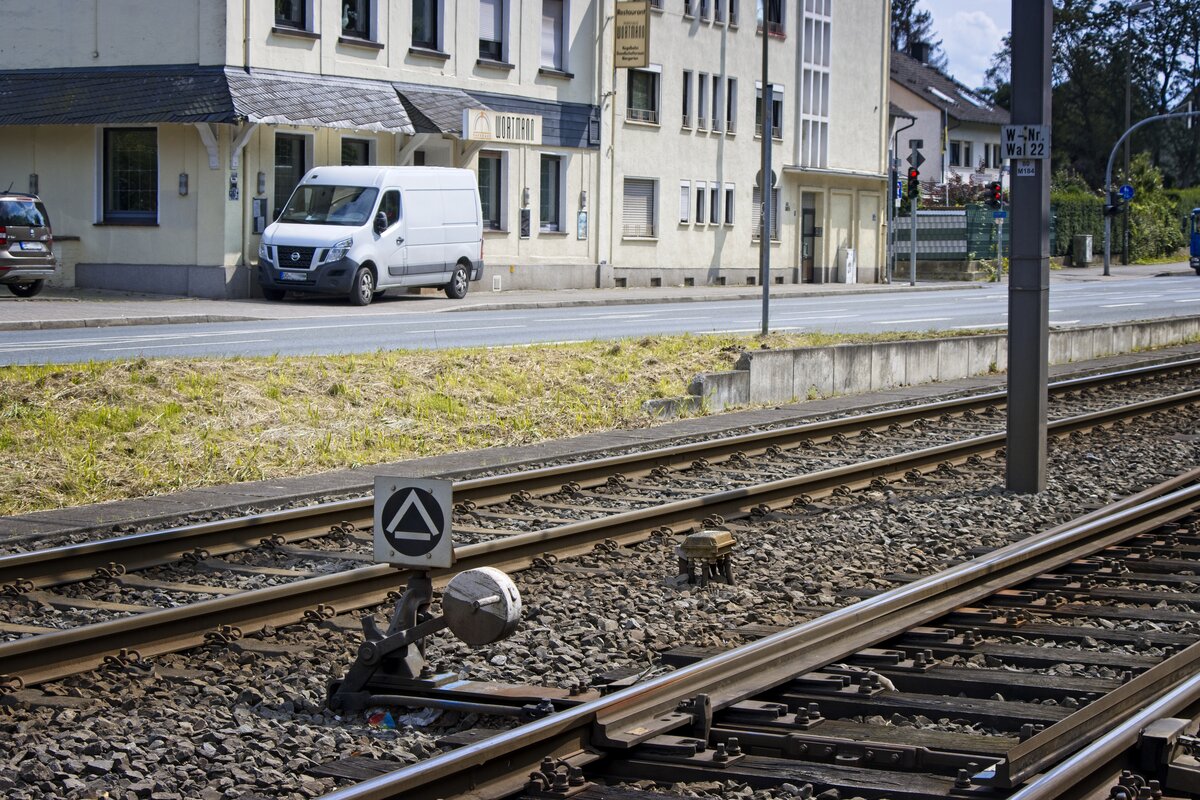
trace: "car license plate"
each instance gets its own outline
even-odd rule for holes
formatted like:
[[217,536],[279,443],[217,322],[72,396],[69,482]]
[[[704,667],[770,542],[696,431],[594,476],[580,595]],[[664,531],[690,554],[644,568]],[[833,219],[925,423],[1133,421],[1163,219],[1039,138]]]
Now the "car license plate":
[[23,241],[17,243],[19,248],[20,249],[26,251],[39,251],[44,252],[46,248],[44,244],[39,242],[33,242]]
[[308,278],[307,273],[297,272],[279,272],[279,279],[282,281],[306,281]]

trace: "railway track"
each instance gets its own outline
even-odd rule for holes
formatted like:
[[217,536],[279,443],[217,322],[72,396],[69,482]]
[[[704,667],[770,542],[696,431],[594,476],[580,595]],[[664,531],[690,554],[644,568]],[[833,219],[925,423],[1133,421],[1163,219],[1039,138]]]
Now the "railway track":
[[[358,500],[1,558],[3,593],[9,606],[92,611],[109,616],[108,620],[52,631],[43,624],[0,622],[10,640],[0,644],[0,681],[10,687],[33,685],[91,669],[106,660],[146,657],[305,619],[318,619],[384,602],[405,578],[387,566],[369,565],[369,536],[353,521],[370,512],[370,500]],[[693,444],[468,481],[456,485],[456,540],[468,542],[457,549],[458,569],[487,565],[516,570],[551,552],[558,557],[586,552],[602,541],[635,542],[659,531],[684,532],[714,518],[732,519],[903,476],[928,473],[995,452],[1003,448],[1002,417],[996,409],[1003,395],[993,394]],[[1056,420],[1050,429],[1059,436],[1195,403],[1199,396],[1195,389],[1157,397],[1166,381],[1192,387],[1199,362],[1190,361],[1064,382],[1055,386],[1056,395],[1099,408],[1132,391],[1150,399]],[[279,585],[244,592],[221,582],[246,576],[278,579]],[[882,430],[905,445],[872,457]],[[155,609],[140,600],[146,593],[172,601],[175,607]],[[324,548],[300,548],[294,543],[324,537]],[[293,564],[314,558],[327,574]]]
[[1195,726],[1178,719],[1200,714],[1200,630],[1194,624],[1200,559],[1200,470],[1194,470],[1122,501],[935,575],[924,577],[795,627],[763,632],[759,640],[718,654],[683,648],[666,656],[679,666],[675,671],[325,796],[329,800],[383,800],[387,798],[652,798],[645,786],[693,782],[766,788],[789,784],[791,796],[917,799],[948,797],[1037,798],[1100,796],[1121,781],[1129,798],[1194,796],[1200,770],[1191,756]]

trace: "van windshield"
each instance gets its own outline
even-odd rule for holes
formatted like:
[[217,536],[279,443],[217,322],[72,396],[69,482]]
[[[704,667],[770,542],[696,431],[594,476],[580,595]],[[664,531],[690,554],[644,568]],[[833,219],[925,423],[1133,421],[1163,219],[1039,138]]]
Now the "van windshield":
[[379,191],[375,188],[329,185],[301,185],[295,190],[278,220],[285,223],[354,226],[361,226],[369,219]]

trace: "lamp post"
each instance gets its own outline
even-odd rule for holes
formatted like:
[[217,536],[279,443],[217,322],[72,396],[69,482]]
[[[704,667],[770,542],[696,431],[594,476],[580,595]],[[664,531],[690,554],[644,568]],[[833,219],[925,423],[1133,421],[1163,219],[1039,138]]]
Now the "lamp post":
[[[1125,6],[1126,14],[1126,50],[1125,57],[1126,75],[1125,98],[1125,130],[1129,129],[1131,125],[1132,46],[1131,25],[1133,17],[1140,13],[1153,7],[1153,2],[1149,0],[1142,0]],[[1123,217],[1122,265],[1129,265],[1129,246],[1130,242],[1129,219],[1129,202],[1124,204]],[[1124,180],[1128,183],[1130,167],[1130,140],[1127,138],[1124,149]]]

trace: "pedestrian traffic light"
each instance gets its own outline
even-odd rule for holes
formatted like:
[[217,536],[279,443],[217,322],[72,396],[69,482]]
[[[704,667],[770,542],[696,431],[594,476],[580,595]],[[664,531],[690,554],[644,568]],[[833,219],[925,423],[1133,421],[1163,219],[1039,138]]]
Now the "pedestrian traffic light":
[[911,167],[908,171],[908,195],[909,199],[915,199],[919,197],[920,188],[919,183],[919,170],[915,167]]
[[990,206],[997,209],[1002,208],[1002,184],[999,182],[991,182],[988,187],[987,201]]

